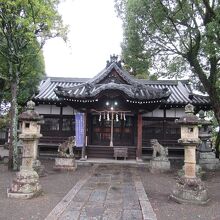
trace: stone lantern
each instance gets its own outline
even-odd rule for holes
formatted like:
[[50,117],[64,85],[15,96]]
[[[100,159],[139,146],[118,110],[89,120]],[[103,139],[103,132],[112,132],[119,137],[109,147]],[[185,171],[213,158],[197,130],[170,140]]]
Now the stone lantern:
[[201,139],[201,143],[199,146],[199,165],[203,168],[207,170],[214,170],[220,167],[219,159],[216,158],[215,154],[212,150],[211,141],[212,132],[211,121],[205,120],[205,116],[204,111],[201,110],[199,113],[199,118],[200,118],[199,122],[200,126],[199,133],[199,138]]
[[41,193],[41,187],[39,183],[39,177],[37,173],[34,169],[38,152],[38,141],[41,136],[40,131],[40,125],[43,121],[41,116],[36,112],[34,111],[35,103],[30,100],[27,104],[27,111],[23,112],[19,117],[19,119],[22,123],[21,129],[21,133],[19,137],[23,144],[22,155],[22,164],[20,168],[20,171],[16,174],[16,178],[14,180],[9,190],[8,188],[8,197],[13,198],[21,198],[26,199],[31,198]]
[[205,204],[209,201],[207,191],[205,187],[200,178],[196,177],[196,147],[200,142],[199,135],[199,131],[198,127],[199,121],[196,115],[194,115],[194,108],[191,104],[187,104],[185,108],[185,115],[176,122],[181,125],[181,138],[177,141],[184,146],[184,176],[180,177],[180,178],[177,182],[175,187],[172,193],[171,198],[177,202],[182,203]]

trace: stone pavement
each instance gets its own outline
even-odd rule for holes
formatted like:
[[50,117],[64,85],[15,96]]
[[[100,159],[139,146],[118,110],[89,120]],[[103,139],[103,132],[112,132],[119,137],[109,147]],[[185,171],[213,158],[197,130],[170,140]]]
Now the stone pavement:
[[45,220],[111,220],[136,220],[134,219],[141,220],[141,219],[148,220],[157,220],[156,216],[152,208],[144,189],[140,178],[138,174],[138,169],[133,167],[117,165],[94,165],[93,170],[90,174],[81,179],[57,205],[50,213]]

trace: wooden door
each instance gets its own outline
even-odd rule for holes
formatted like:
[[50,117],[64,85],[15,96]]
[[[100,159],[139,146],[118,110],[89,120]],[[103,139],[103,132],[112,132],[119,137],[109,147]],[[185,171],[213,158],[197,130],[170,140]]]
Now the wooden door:
[[[117,122],[114,118],[113,141],[113,145],[116,146],[130,146],[134,145],[134,119],[132,116],[128,116],[127,115],[126,120],[120,120],[120,118]],[[93,145],[103,145],[107,146],[110,144],[111,130],[111,120],[103,120],[99,121],[99,116],[97,115],[93,115],[92,118],[92,124],[91,129],[92,135],[92,139],[91,141]]]

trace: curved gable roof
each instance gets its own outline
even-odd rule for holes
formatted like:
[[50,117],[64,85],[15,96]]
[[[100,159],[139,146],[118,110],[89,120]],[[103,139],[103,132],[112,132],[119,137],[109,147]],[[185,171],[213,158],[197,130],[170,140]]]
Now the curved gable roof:
[[[159,89],[153,88],[145,84],[139,80],[131,76],[128,72],[121,68],[121,65],[115,59],[111,62],[109,62],[105,69],[97,75],[91,79],[84,83],[78,85],[74,85],[74,86],[70,88],[58,87],[55,90],[56,95],[63,98],[85,99],[96,98],[101,92],[109,90],[115,90],[115,91],[119,90],[125,94],[126,98],[133,100],[139,101],[158,100],[167,99],[170,94],[166,89]],[[122,83],[119,79],[123,79]]]

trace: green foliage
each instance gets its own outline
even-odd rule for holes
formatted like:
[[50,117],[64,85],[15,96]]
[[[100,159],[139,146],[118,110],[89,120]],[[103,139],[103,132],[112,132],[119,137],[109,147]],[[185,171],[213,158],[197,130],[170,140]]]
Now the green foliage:
[[[208,1],[206,4],[201,1],[173,1],[157,0],[153,1],[147,0],[130,0],[118,1],[116,0],[116,4],[119,14],[122,18],[124,23],[124,32],[123,53],[128,54],[133,50],[128,48],[136,49],[141,54],[148,54],[148,59],[142,62],[149,67],[151,63],[155,70],[166,75],[166,76],[171,74],[180,77],[185,76],[185,74],[195,74],[189,62],[187,63],[189,57],[197,56],[205,75],[209,78],[211,68],[210,59],[214,56],[219,56],[219,35],[220,25],[219,21],[220,15],[220,8],[218,3],[213,2],[212,6]],[[198,47],[199,51],[195,51],[198,43]]]
[[7,115],[3,116],[5,117],[1,116],[0,119],[0,130],[5,129],[8,125],[8,120],[9,120]]
[[[23,60],[23,65],[21,65],[21,69],[20,70],[22,74],[22,76],[20,79],[18,87],[18,105],[22,105],[36,93],[38,85],[40,81],[45,74],[44,58],[38,42],[36,41],[37,46],[32,45],[28,45],[26,49],[27,51],[28,56]],[[6,80],[5,79],[5,83],[3,97],[4,100],[10,102],[11,97],[10,88],[10,81]],[[7,72],[7,68],[2,71]]]
[[26,53],[30,53],[30,50],[33,55],[32,56],[28,56],[21,72],[23,73],[23,76],[20,81],[19,84],[18,103],[22,105],[36,93],[38,85],[42,78],[45,74],[45,67],[43,54],[39,47],[38,42],[36,42],[37,45],[33,47],[31,44],[29,49],[28,47],[28,52]]
[[18,102],[22,104],[35,92],[39,81],[44,74],[44,60],[41,48],[47,39],[59,36],[66,40],[67,28],[63,25],[61,16],[59,14],[57,8],[58,8],[59,0],[16,0],[10,1],[6,0],[2,0],[0,4],[0,60],[0,78],[5,79],[6,83],[4,87],[4,97],[6,100],[10,100],[11,91],[10,90],[11,84],[9,83],[17,81],[18,87]]
[[[42,54],[39,54],[41,48],[47,39],[59,36],[66,40],[67,28],[63,25],[61,17],[58,12],[58,8],[59,0],[1,0],[0,5],[0,61],[4,63],[0,64],[1,77],[7,80],[6,86],[8,86],[9,90],[11,107],[10,112],[10,136],[9,161],[12,161],[11,155],[13,151],[13,160],[14,169],[18,170],[17,130],[18,102],[24,102],[29,95],[35,91],[35,86],[42,75],[44,63],[43,63]],[[5,95],[7,95],[7,91],[5,91]]]
[[[200,84],[209,95],[215,116],[220,126],[220,6],[219,1],[196,1],[186,0],[182,1],[176,0],[123,0],[124,1],[115,0],[117,9],[119,14],[123,20],[124,26],[124,44],[122,48],[125,54],[131,52],[130,48],[137,48],[139,54],[147,54],[150,59],[145,63],[147,67],[152,64],[151,68],[155,71],[159,73],[159,76],[172,77],[180,77],[187,76],[192,79],[193,84]],[[220,131],[217,140],[220,144]],[[133,56],[137,61],[137,57]]]
[[144,49],[144,45],[140,38],[139,31],[140,27],[139,26],[135,21],[135,15],[136,14],[132,13],[132,8],[136,6],[135,5],[133,1],[129,1],[127,5],[126,6],[125,15],[123,20],[124,22],[124,39],[122,45],[122,58],[125,64],[125,69],[126,69],[132,74],[138,78],[148,78],[149,76],[149,71],[148,71],[150,63],[149,55]]
[[0,103],[1,103],[3,95],[3,92],[5,84],[5,80],[0,77]]

